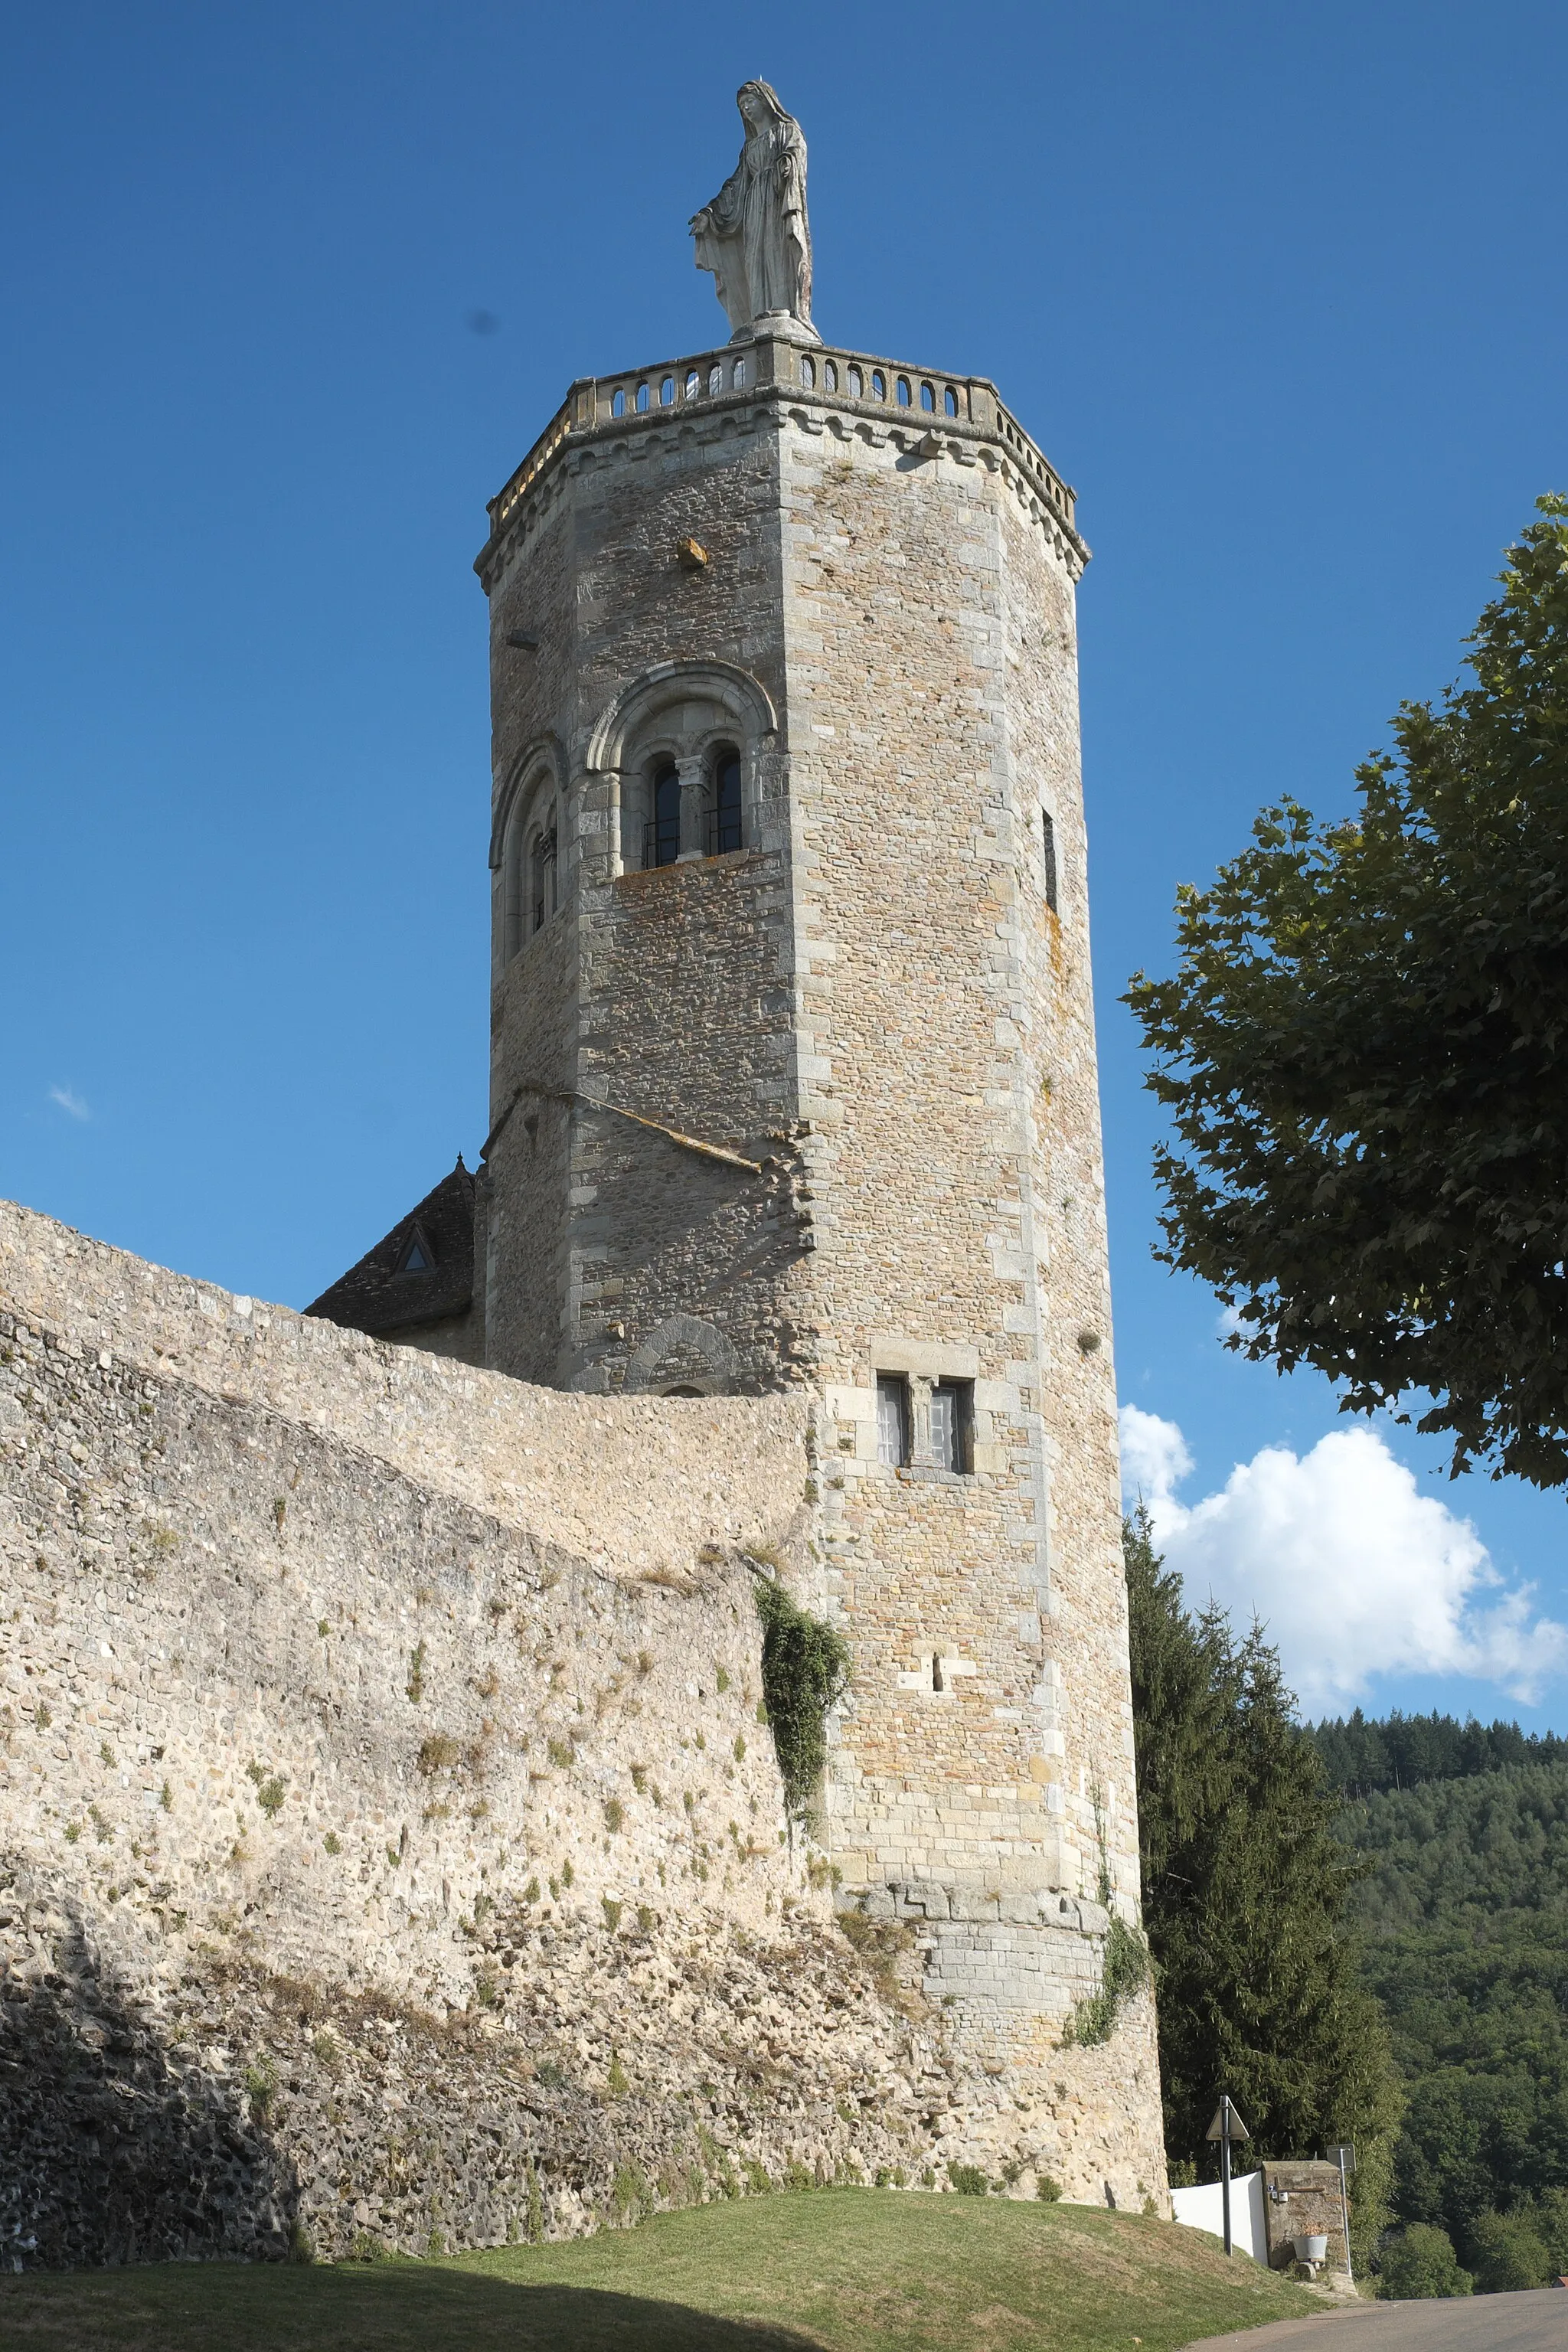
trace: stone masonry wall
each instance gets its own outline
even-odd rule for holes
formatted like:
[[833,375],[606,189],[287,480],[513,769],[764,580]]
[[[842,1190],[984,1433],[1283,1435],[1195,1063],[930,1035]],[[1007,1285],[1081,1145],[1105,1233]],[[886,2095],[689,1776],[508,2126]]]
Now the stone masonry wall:
[[[485,1205],[484,1286],[487,1363],[519,1379],[550,1385],[554,1381],[570,1326],[572,1279],[568,1238],[556,1205],[571,1181],[572,1112],[561,1097],[575,1079],[571,1045],[576,981],[576,925],[557,919],[533,935],[493,983],[496,1015],[492,1036],[492,1119],[504,1120],[481,1178]],[[521,1297],[530,1302],[526,1318],[509,1311],[508,1302]],[[552,1093],[519,1095],[524,1079]],[[505,1171],[508,1181],[497,1188],[497,1171]]]
[[[835,1857],[871,1908],[922,1902],[952,1923],[942,1935],[963,1992],[957,2031],[1028,2074],[1045,2067],[1073,1988],[1049,1982],[1027,1930],[1046,1889],[1138,1914],[1138,1862],[1078,740],[1070,551],[1031,516],[986,450],[954,443],[933,455],[792,405],[784,451],[802,1071],[818,1243],[806,1269],[824,1354],[826,1580],[864,1661],[836,1755],[829,1826]],[[974,1380],[973,1475],[890,1470],[877,1459],[874,1372]],[[1058,907],[1047,904],[1041,811],[1056,826]],[[1125,2052],[1159,2128],[1153,2052]]]
[[[21,2262],[284,2252],[302,2233],[322,2253],[567,2233],[691,2198],[839,2177],[940,2183],[957,2161],[1123,2201],[1157,2190],[1117,2050],[1061,2053],[1057,2084],[1024,2107],[942,2004],[963,1960],[915,1916],[836,1929],[815,1856],[789,1840],[760,1696],[752,1556],[765,1550],[804,1579],[815,1542],[805,1408],[797,1399],[667,1401],[563,1396],[375,1342],[166,1274],[21,1210],[0,1209],[0,2230]],[[1075,1911],[1041,1929],[1064,1955],[1048,1974],[1093,1988],[1102,1920]]]
[[[777,846],[756,844],[744,857],[621,874],[612,778],[582,778],[588,735],[622,685],[676,654],[739,663],[778,700],[784,688],[779,628],[777,456],[768,415],[742,404],[714,418],[701,435],[674,417],[659,431],[570,452],[525,511],[490,583],[496,807],[535,758],[548,755],[562,787],[562,914],[510,963],[498,954],[492,1010],[492,1118],[500,1119],[523,1080],[572,1087],[759,1159],[793,1097],[791,1010],[786,974],[787,887]],[[693,1250],[705,1261],[708,1289],[728,1295],[718,1321],[744,1367],[734,1386],[752,1391],[777,1384],[779,1302],[770,1273],[787,1269],[793,1251],[777,1248],[771,1192],[585,1108],[530,1103],[548,1150],[511,1116],[490,1157],[490,1192],[503,1221],[489,1297],[489,1362],[526,1377],[618,1387],[632,1351],[615,1336],[628,1259],[647,1298],[637,1339],[658,1319],[658,1300],[683,1309],[691,1291]],[[510,652],[505,637],[521,622],[542,638],[538,658]],[[683,568],[676,550],[692,539],[707,551],[706,567]],[[551,929],[561,935],[547,973],[537,959]],[[555,994],[556,971],[570,970],[571,1004]]]
[[[616,1390],[672,1320],[708,1325],[733,1345],[732,1386],[794,1380],[811,1396],[818,1451],[819,1543],[803,1565],[803,1591],[847,1631],[857,1662],[825,1792],[825,1831],[847,1904],[919,1931],[956,2038],[1027,2107],[1060,2078],[1062,2031],[1088,1980],[1052,1918],[1139,1919],[1138,1850],[1079,742],[1074,590],[1083,554],[988,387],[969,383],[952,425],[844,395],[825,391],[826,358],[759,344],[750,402],[606,422],[597,388],[574,390],[594,429],[566,442],[480,562],[495,606],[580,608],[588,579],[605,579],[578,668],[539,674],[527,707],[498,703],[498,776],[526,724],[560,742],[580,864],[563,919],[585,937],[574,1022],[581,1070],[605,1097],[730,1147],[774,1156],[768,1185],[682,1163],[677,1147],[580,1115],[570,1190],[556,1202],[580,1274],[568,1311],[574,1378]],[[598,718],[650,667],[720,656],[751,670],[779,714],[769,765],[782,818],[761,852],[599,880],[606,780],[586,757]],[[974,1444],[968,1475],[879,1460],[876,1375],[973,1382]],[[1117,2038],[1151,2177],[1161,2168],[1157,2073],[1148,2018]],[[676,572],[674,533],[685,516],[712,556],[700,574]],[[1057,904],[1048,903],[1044,815],[1054,824]],[[563,509],[577,519],[574,539],[550,535]]]

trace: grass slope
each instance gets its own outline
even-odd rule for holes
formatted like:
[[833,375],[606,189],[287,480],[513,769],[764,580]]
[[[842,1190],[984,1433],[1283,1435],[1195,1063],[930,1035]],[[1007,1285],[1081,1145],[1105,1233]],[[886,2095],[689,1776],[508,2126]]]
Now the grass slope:
[[438,2261],[361,2267],[167,2265],[117,2272],[0,2277],[0,2339],[10,2352],[773,2352],[816,2346],[836,2352],[1105,2352],[1139,2344],[1151,2352],[1319,2307],[1317,2300],[1239,2255],[1227,2262],[1215,2240],[1166,2222],[1081,2208],[858,2189],[751,2199],[657,2218],[632,2232]]

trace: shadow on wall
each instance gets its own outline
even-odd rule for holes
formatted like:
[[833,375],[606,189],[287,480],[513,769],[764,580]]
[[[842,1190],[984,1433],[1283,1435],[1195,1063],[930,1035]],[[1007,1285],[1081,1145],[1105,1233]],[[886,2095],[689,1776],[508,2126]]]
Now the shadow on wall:
[[672,2302],[562,2285],[526,2286],[464,2273],[401,2263],[378,2269],[194,2270],[186,2265],[68,2280],[35,2275],[24,2281],[0,2281],[0,2322],[26,2329],[26,2342],[38,2352],[82,2352],[83,2346],[155,2341],[176,2352],[220,2342],[243,2352],[319,2352],[322,2346],[376,2347],[376,2352],[429,2352],[430,2346],[460,2347],[468,2352],[813,2352],[819,2340],[788,2328],[728,2320]]
[[169,2049],[106,1980],[79,1921],[62,1923],[44,1972],[33,1980],[13,1972],[0,1990],[0,2265],[54,2268],[198,2257],[279,2261],[288,2255],[298,2211],[299,2186],[294,2168],[248,2117],[245,2084],[216,2079],[195,2053]]

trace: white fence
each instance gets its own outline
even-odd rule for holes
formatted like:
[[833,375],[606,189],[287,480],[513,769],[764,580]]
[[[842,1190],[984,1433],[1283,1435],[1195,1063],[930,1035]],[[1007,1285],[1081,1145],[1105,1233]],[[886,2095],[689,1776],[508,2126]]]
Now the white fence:
[[[1231,2179],[1231,2222],[1233,2249],[1266,2264],[1268,2257],[1263,2179],[1259,2170]],[[1203,2230],[1223,2240],[1224,2231],[1221,2183],[1173,2189],[1172,2199],[1175,2221],[1184,2225]]]

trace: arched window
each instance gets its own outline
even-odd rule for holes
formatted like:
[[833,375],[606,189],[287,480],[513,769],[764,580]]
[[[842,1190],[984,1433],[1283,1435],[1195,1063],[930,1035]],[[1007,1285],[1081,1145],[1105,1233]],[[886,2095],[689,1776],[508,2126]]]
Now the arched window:
[[886,398],[886,382],[883,373],[879,370],[873,370],[871,377],[872,396],[879,401]]
[[521,774],[507,793],[492,844],[491,860],[500,891],[494,942],[499,974],[555,914],[560,904],[558,843],[560,800],[558,780],[552,768],[533,765],[531,754]]
[[824,387],[831,392],[838,389],[839,380],[837,368],[834,361],[828,360],[824,362]]
[[851,396],[858,398],[862,396],[864,389],[862,373],[858,366],[851,365],[847,373],[847,391]]
[[935,394],[933,386],[928,382],[922,382],[920,388],[920,404],[922,410],[928,413],[935,413]]
[[738,752],[725,747],[715,755],[712,770],[711,796],[708,814],[708,837],[706,845],[709,856],[722,855],[740,850],[742,845],[742,763]]
[[645,826],[643,864],[646,869],[675,864],[679,855],[681,788],[679,770],[672,762],[661,766],[654,779],[652,795],[652,814]]
[[723,661],[691,660],[668,663],[626,686],[598,719],[586,749],[586,768],[612,782],[618,821],[618,871],[637,874],[689,857],[772,847],[771,811],[764,813],[766,762],[778,724],[770,699],[755,679]]
[[900,375],[896,382],[896,395],[898,405],[908,407],[910,404],[910,388],[909,379]]
[[557,909],[557,835],[553,824],[549,829],[533,835],[530,858],[530,875],[529,929],[531,935],[542,929]]
[[626,415],[626,394],[624,386],[616,390],[612,399],[612,415],[618,418]]
[[949,385],[944,392],[943,398],[945,414],[950,417],[956,417],[959,414],[959,404],[957,393],[954,387]]
[[804,387],[810,388],[815,386],[816,373],[815,361],[808,355],[802,354],[800,361],[800,380]]

